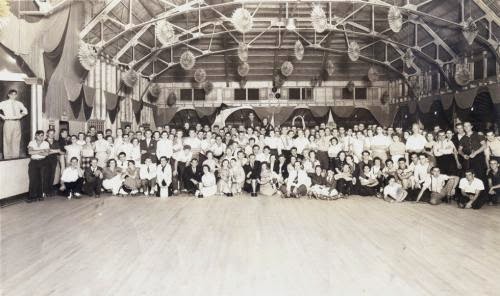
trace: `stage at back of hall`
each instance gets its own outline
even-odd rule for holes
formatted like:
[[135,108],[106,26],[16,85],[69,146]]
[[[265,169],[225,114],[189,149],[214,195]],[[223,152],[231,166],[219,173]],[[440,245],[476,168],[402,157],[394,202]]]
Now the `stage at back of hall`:
[[185,196],[171,197],[166,199],[137,197],[105,197],[100,199],[88,198],[73,200],[58,197],[31,204],[21,203],[0,209],[1,219],[1,295],[39,295],[218,295],[499,295],[500,237],[500,207],[485,207],[480,210],[464,210],[448,204],[436,206],[410,203],[389,203],[373,198],[354,197],[335,201],[328,201],[271,197],[215,197],[200,199]]

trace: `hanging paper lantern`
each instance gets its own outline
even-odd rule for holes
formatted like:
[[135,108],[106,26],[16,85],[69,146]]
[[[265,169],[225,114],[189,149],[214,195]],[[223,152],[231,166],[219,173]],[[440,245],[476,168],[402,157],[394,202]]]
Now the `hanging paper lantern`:
[[370,67],[368,71],[367,77],[368,75],[368,79],[370,82],[374,82],[378,80],[378,73],[376,69],[377,68],[371,67]]
[[327,29],[328,23],[326,14],[321,5],[314,5],[311,12],[311,22],[314,29],[317,33],[321,33],[325,31]]
[[251,30],[253,26],[253,17],[249,11],[244,8],[237,8],[233,13],[232,18],[231,16],[231,21],[236,30],[240,32],[241,33],[245,33]]
[[78,60],[79,58],[80,64],[87,70],[92,70],[96,63],[98,58],[98,54],[96,48],[92,45],[89,44],[82,41],[80,43],[78,55]]
[[176,37],[174,28],[171,23],[170,23],[164,19],[159,21],[158,21],[155,26],[155,34],[157,39],[164,45],[168,45],[176,42],[177,41],[177,37]]
[[352,93],[354,91],[355,85],[353,81],[349,81],[347,85],[347,90]]
[[403,57],[403,60],[407,68],[408,68],[412,67],[414,60],[415,57],[414,56],[413,51],[409,48],[408,47]]
[[247,62],[248,60],[248,45],[244,43],[240,43],[238,47],[238,51],[237,51],[239,59],[243,62]]
[[332,76],[333,75],[335,71],[335,67],[333,62],[330,60],[328,60],[326,66],[326,71],[329,76]]
[[167,100],[167,104],[168,106],[172,106],[175,105],[177,98],[175,93],[173,92],[172,92],[168,95]]
[[293,64],[289,61],[285,61],[281,66],[281,73],[286,77],[290,76],[292,73],[294,69],[294,68]]
[[469,17],[466,21],[462,23],[463,29],[462,27],[462,32],[465,38],[469,45],[473,45],[472,44],[477,36],[479,31],[477,26],[473,19],[469,15]]
[[205,81],[207,76],[206,71],[203,69],[197,69],[194,74],[194,78],[196,82],[201,83]]
[[244,63],[240,63],[237,70],[239,75],[242,77],[244,77],[248,75],[250,68],[248,63],[246,62],[242,62]]
[[183,53],[182,54],[180,58],[180,63],[181,67],[185,70],[190,70],[194,67],[196,58],[195,57],[193,53],[190,51],[188,50]]
[[213,88],[214,87],[212,82],[208,81],[207,81],[203,84],[203,88],[204,90],[206,95],[210,94],[212,92]]
[[348,54],[349,58],[353,61],[357,61],[359,58],[360,53],[360,49],[359,45],[356,41],[352,41],[349,43],[348,50]]
[[469,84],[471,81],[471,74],[469,70],[468,64],[464,63],[460,63],[455,65],[455,73],[454,77],[456,82],[461,86],[465,86]]
[[126,86],[130,87],[134,87],[134,86],[137,82],[139,77],[137,72],[132,69],[130,69],[124,74],[122,79]]
[[295,43],[294,48],[294,53],[297,60],[301,61],[303,59],[304,53],[304,47],[301,41],[299,40],[298,39]]
[[397,6],[392,6],[389,8],[388,15],[388,21],[390,29],[394,32],[400,32],[403,23],[403,19],[401,11]]
[[152,84],[151,84],[148,90],[149,94],[154,97],[157,98],[159,97],[161,93],[161,89],[159,85],[160,84],[154,83]]

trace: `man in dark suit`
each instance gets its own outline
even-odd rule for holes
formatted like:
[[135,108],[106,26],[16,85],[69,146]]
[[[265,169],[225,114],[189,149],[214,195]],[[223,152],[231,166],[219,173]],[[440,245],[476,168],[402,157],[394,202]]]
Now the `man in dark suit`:
[[103,174],[103,169],[97,166],[98,161],[97,158],[92,158],[90,167],[86,168],[84,172],[84,177],[83,192],[90,196],[94,196],[94,193],[96,198],[99,198],[100,196],[102,186]]
[[194,194],[199,188],[198,184],[202,181],[201,180],[203,173],[201,168],[198,164],[198,160],[195,158],[191,160],[190,165],[183,170],[181,178],[184,185],[184,189],[188,191],[189,193]]
[[145,131],[145,139],[144,139],[140,141],[141,159],[141,163],[144,164],[146,158],[150,158],[151,159],[153,163],[157,163],[156,150],[157,147],[156,142],[157,141],[152,138],[152,133],[149,129]]
[[254,113],[249,113],[248,117],[245,121],[244,124],[245,128],[250,128],[250,127],[254,129],[259,126],[261,126],[261,123],[259,119],[255,117]]
[[260,167],[259,163],[255,160],[256,158],[254,154],[250,154],[248,163],[243,166],[243,169],[245,173],[245,183],[243,187],[243,189],[247,192],[251,193],[251,196],[257,196],[257,193],[259,189],[259,185],[257,181],[260,177]]

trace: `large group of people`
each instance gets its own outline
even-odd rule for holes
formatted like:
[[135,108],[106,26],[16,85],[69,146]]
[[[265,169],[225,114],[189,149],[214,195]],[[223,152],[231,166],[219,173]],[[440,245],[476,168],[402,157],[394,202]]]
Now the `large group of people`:
[[90,127],[87,132],[70,135],[68,130],[61,129],[57,138],[55,130],[37,131],[28,148],[31,159],[29,166],[29,203],[63,192],[67,198],[80,198],[83,194],[99,198],[103,192],[123,197],[133,195],[164,198],[181,194],[189,194],[200,198],[214,196],[280,196],[286,198],[298,198],[302,197],[332,200],[347,198],[352,195],[371,196],[390,202],[427,202],[433,205],[455,202],[459,207],[477,209],[487,203],[495,205],[500,195],[500,139],[491,131],[474,131],[471,122],[458,123],[453,130],[445,130],[437,126],[427,132],[418,124],[413,124],[410,130],[359,123],[350,128],[324,124],[308,128],[272,126],[265,117],[259,124],[253,120],[241,126],[211,126],[198,124],[191,126],[186,122],[181,129],[169,126],[157,127],[154,131],[142,126],[135,132],[128,126],[115,130],[97,131],[95,127]]

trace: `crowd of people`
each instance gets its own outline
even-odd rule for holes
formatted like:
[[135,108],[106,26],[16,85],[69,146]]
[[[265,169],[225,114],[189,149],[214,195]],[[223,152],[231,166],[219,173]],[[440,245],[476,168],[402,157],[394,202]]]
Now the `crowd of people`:
[[273,127],[266,118],[257,124],[254,120],[240,126],[211,126],[198,124],[192,127],[187,123],[179,130],[170,126],[157,127],[154,131],[141,126],[134,132],[129,125],[122,129],[99,131],[92,127],[86,132],[70,135],[67,130],[61,129],[57,138],[55,130],[37,131],[28,148],[31,159],[29,166],[29,203],[63,192],[67,198],[80,198],[83,194],[100,198],[102,191],[123,197],[133,195],[165,198],[185,193],[201,198],[213,196],[240,196],[245,193],[253,196],[280,196],[286,198],[304,197],[331,200],[346,198],[352,195],[371,196],[390,202],[427,202],[434,205],[455,202],[459,207],[477,209],[487,203],[495,205],[500,195],[500,139],[491,131],[474,131],[470,122],[457,124],[453,130],[444,130],[437,126],[431,131],[425,131],[417,124],[413,124],[411,130],[358,123],[351,128],[322,124],[311,128]]

